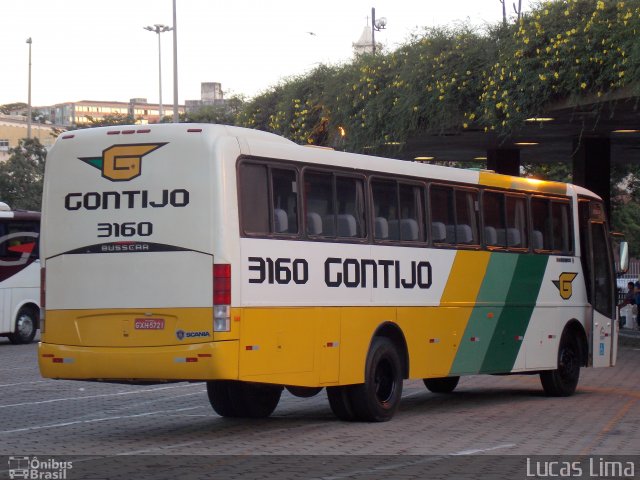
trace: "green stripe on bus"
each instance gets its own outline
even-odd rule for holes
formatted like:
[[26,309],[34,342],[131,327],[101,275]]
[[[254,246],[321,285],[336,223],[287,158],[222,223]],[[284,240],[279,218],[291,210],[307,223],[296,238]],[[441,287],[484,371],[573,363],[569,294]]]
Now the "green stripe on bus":
[[484,278],[476,299],[476,305],[473,309],[463,335],[451,368],[450,375],[462,374],[478,373],[485,358],[499,318],[506,300],[507,294],[511,286],[519,255],[506,253],[492,253],[487,268]]
[[494,373],[511,371],[515,363],[536,303],[548,261],[548,256],[524,254],[517,256],[518,260],[506,298],[505,306],[500,315],[492,338],[487,350],[487,354],[480,369],[480,373]]

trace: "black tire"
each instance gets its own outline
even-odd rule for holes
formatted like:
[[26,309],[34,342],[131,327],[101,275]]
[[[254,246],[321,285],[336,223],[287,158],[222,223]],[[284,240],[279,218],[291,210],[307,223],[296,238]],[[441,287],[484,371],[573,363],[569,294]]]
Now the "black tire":
[[283,388],[282,386],[234,381],[209,381],[207,385],[207,391],[210,403],[215,411],[220,415],[226,417],[265,418],[272,414],[278,404]]
[[210,404],[218,415],[225,417],[237,417],[238,415],[234,404],[231,397],[232,384],[235,382],[223,380],[217,381],[207,381],[207,392]]
[[563,397],[572,395],[575,391],[579,380],[581,362],[581,352],[577,338],[571,332],[567,331],[562,335],[558,353],[557,368],[553,370],[540,372],[540,377],[543,388],[545,392],[548,396]]
[[323,387],[309,387],[289,386],[285,386],[285,387],[289,393],[296,397],[303,398],[310,398],[320,393]]
[[460,377],[458,376],[451,376],[453,377],[431,378],[422,380],[428,390],[434,393],[441,393],[445,394],[452,393],[455,389],[458,384]]
[[38,316],[36,311],[32,308],[24,307],[17,313],[14,332],[8,335],[10,342],[14,344],[27,344],[32,342],[36,334],[38,327]]
[[335,416],[341,420],[346,421],[352,421],[356,420],[356,414],[351,403],[351,394],[350,392],[351,386],[338,386],[334,387],[326,387],[327,395],[331,409]]
[[400,403],[403,383],[402,364],[396,348],[392,341],[385,337],[374,337],[368,353],[365,368],[365,380],[363,384],[353,385],[347,392],[358,420],[373,422],[381,422],[390,420],[395,413]]

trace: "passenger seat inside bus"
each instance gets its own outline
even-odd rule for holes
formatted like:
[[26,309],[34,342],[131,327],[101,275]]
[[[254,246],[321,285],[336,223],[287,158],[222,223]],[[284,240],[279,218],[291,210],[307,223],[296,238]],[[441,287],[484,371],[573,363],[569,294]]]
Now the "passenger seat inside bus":
[[431,231],[432,239],[434,243],[442,243],[446,241],[447,233],[446,227],[444,223],[440,222],[432,222],[431,227]]
[[389,225],[387,219],[383,217],[376,217],[374,221],[374,231],[375,239],[380,240],[385,240],[389,238]]
[[485,226],[484,229],[484,236],[485,244],[488,246],[497,246],[498,244],[498,238],[497,233],[495,228],[491,226]]
[[274,225],[275,233],[284,233],[288,232],[288,219],[287,214],[284,209],[275,208],[274,211]]
[[542,250],[544,247],[543,235],[541,231],[539,230],[533,230],[532,232],[532,236],[531,240],[533,249],[536,250]]
[[452,244],[456,243],[459,244],[471,244],[473,241],[473,237],[472,230],[470,226],[465,224],[461,224],[457,225],[446,225],[446,242]]
[[419,240],[419,228],[416,219],[406,218],[399,221],[397,220],[392,220],[388,221],[389,239],[393,240],[414,241]]
[[308,212],[306,216],[307,230],[307,234],[312,235],[322,235],[322,221],[321,217],[318,213],[314,212]]
[[357,230],[356,221],[354,216],[350,214],[338,214],[337,217],[337,237],[355,237],[357,234]]

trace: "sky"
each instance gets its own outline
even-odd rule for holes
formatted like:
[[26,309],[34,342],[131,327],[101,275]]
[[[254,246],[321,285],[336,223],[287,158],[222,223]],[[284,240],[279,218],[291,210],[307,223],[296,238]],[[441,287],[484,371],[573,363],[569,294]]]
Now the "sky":
[[[240,95],[250,98],[290,77],[305,74],[321,63],[333,65],[348,62],[353,56],[352,44],[358,40],[371,16],[371,8],[376,7],[376,18],[387,17],[387,28],[376,34],[376,42],[391,50],[428,27],[468,24],[481,29],[502,20],[501,0],[324,0],[320,2],[303,0],[177,0],[178,102],[200,99],[200,82],[220,82],[226,97]],[[131,98],[146,98],[153,103],[158,102],[158,37],[142,27],[156,24],[173,25],[171,0],[2,0],[2,26],[0,30],[0,105],[15,102],[27,102],[29,45],[25,41],[32,38],[32,105],[41,106],[84,100],[127,101]],[[163,105],[173,104],[173,32],[161,33]],[[522,11],[527,12],[534,0],[522,0]],[[514,17],[512,0],[507,0],[509,17]]]

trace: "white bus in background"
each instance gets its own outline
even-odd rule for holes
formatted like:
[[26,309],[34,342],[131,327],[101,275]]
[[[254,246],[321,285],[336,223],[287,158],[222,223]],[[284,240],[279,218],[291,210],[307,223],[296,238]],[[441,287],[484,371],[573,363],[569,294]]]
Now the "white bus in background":
[[6,336],[13,344],[29,343],[34,339],[39,323],[40,306],[39,308],[40,272],[38,254],[38,241],[40,226],[40,213],[27,211],[12,211],[6,203],[0,201],[0,336]]

